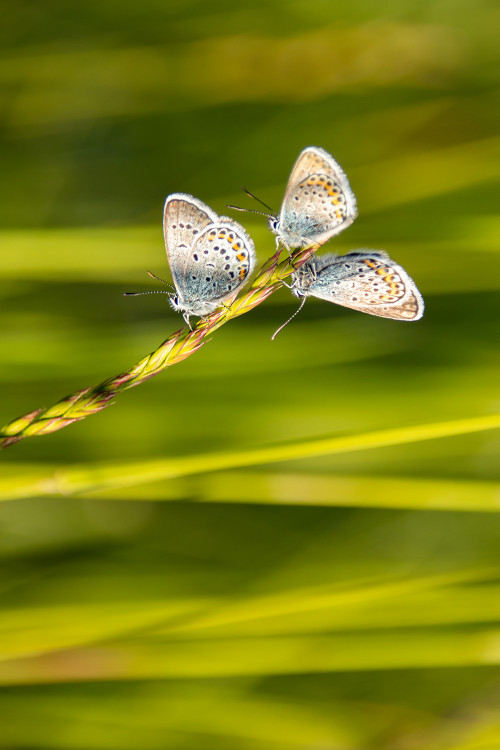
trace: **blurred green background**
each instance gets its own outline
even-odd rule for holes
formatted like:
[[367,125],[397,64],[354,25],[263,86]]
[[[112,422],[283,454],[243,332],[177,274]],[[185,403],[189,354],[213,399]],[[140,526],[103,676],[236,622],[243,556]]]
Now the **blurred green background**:
[[[1,423],[125,370],[155,348],[182,323],[161,296],[123,298],[123,290],[156,288],[145,273],[168,274],[161,227],[163,201],[170,191],[191,192],[223,214],[227,203],[250,205],[241,184],[278,209],[292,163],[305,145],[325,147],[344,166],[359,202],[359,219],[328,246],[340,252],[366,247],[387,250],[414,278],[427,301],[424,319],[411,325],[371,317],[312,300],[274,343],[269,336],[297,307],[286,288],[251,313],[223,327],[197,355],[117,399],[113,407],[50,436],[25,440],[1,455],[0,493],[8,500],[10,483],[27,483],[24,497],[0,506],[0,748],[230,750],[467,750],[500,749],[500,657],[499,432],[491,431],[208,473],[196,472],[196,456],[299,443],[313,439],[497,414],[500,410],[498,186],[500,173],[498,4],[488,0],[360,1],[168,0],[10,3],[2,5],[0,68],[1,116],[1,374]],[[73,464],[81,471],[82,491],[63,495],[49,482],[29,490],[30,476],[58,476]],[[262,217],[240,214],[264,262],[275,245]],[[192,470],[170,481],[155,481],[154,462],[175,457],[192,458]],[[101,462],[113,467],[115,488],[103,491],[96,483]],[[134,461],[141,480],[119,483]]]

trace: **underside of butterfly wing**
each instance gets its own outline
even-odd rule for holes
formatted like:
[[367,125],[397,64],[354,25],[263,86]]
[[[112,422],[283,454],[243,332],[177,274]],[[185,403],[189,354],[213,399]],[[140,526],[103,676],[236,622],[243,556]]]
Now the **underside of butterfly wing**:
[[184,273],[186,259],[195,242],[206,227],[217,222],[218,218],[217,214],[200,200],[190,195],[181,193],[175,193],[168,196],[165,203],[163,227],[167,255],[172,276],[176,289],[181,293],[182,280]]
[[238,224],[222,217],[217,224],[210,224],[196,239],[191,250],[186,255],[178,287],[180,306],[190,314],[201,316],[208,314],[217,308],[222,302],[240,289],[245,283],[255,264],[255,254],[253,242]]
[[301,152],[292,170],[282,204],[275,232],[287,247],[301,247],[310,244],[322,244],[351,224],[357,216],[356,200],[344,171],[331,155],[317,147],[308,147]]
[[294,278],[294,292],[300,296],[312,296],[372,315],[400,320],[413,321],[421,318],[424,311],[423,299],[415,283],[401,266],[392,261],[386,253],[375,251],[362,251],[340,256],[327,255],[320,258],[316,256],[306,264],[304,270]]

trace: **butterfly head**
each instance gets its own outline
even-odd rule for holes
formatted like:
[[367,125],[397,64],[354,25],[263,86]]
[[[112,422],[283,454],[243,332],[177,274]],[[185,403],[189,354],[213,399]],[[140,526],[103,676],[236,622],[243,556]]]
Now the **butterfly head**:
[[184,306],[183,306],[178,294],[169,294],[169,303],[174,310],[177,311],[184,309]]
[[278,235],[280,231],[280,223],[279,218],[273,215],[269,215],[267,223],[268,227],[272,233]]

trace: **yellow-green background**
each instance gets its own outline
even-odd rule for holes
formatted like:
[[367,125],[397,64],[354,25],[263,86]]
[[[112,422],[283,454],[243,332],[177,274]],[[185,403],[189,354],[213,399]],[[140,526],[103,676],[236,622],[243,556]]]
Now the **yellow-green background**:
[[[269,336],[297,306],[286,288],[250,314],[223,327],[197,355],[117,399],[115,406],[53,435],[25,440],[2,454],[0,525],[0,746],[4,750],[129,748],[187,750],[489,750],[500,747],[500,658],[499,431],[484,432],[396,444],[276,462],[266,448],[318,440],[499,414],[500,410],[498,180],[499,176],[499,4],[486,0],[362,1],[166,0],[4,3],[0,28],[1,423],[123,371],[156,347],[181,323],[162,296],[125,298],[123,290],[156,288],[145,271],[167,275],[161,228],[162,203],[170,191],[191,192],[223,214],[227,203],[250,205],[241,184],[278,208],[292,163],[305,145],[324,146],[345,167],[359,202],[359,219],[330,245],[339,252],[361,247],[384,248],[414,277],[426,300],[425,318],[413,325],[369,317],[313,300],[273,344]],[[224,471],[200,472],[199,455],[214,452],[223,457],[258,449],[263,452]],[[275,246],[262,217],[240,214],[264,262]],[[155,466],[182,457],[183,476],[158,482]],[[113,487],[102,490],[103,462]],[[47,483],[30,486],[30,477],[47,477]]]

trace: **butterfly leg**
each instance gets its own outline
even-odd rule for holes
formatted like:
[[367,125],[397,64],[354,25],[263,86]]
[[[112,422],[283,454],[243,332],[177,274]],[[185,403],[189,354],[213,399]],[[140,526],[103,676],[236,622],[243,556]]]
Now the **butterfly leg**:
[[183,315],[184,320],[188,326],[191,332],[193,329],[190,323],[190,314],[186,312],[184,312]]
[[291,250],[290,246],[283,242],[283,248],[286,249],[287,253],[288,253],[291,264],[293,265],[293,254]]

